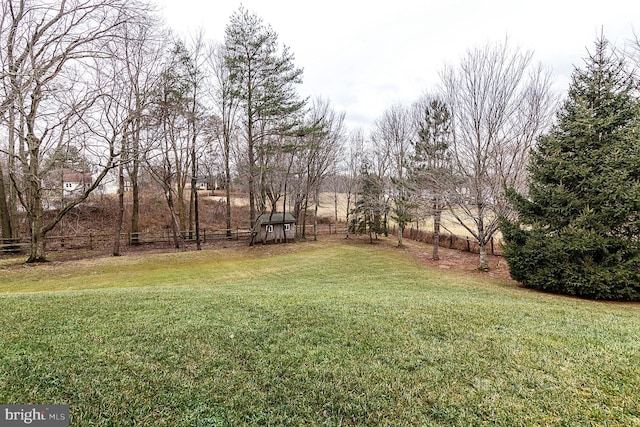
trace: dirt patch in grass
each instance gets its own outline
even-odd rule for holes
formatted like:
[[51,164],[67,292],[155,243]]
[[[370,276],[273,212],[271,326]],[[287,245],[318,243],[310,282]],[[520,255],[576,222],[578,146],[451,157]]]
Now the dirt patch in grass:
[[[492,278],[498,280],[516,283],[510,276],[508,266],[505,259],[500,256],[487,255],[490,269],[487,273],[479,270],[479,254],[459,250],[440,247],[438,251],[439,253],[439,260],[433,260],[432,255],[433,246],[405,238],[403,240],[403,248],[398,248],[396,239],[390,236],[389,238],[385,238],[374,241],[374,244],[378,244],[403,250],[419,262],[440,269]],[[368,238],[355,238],[364,243],[370,244]]]
[[488,255],[488,260],[490,268],[488,272],[478,271],[479,255],[462,251],[443,248],[439,248],[439,260],[436,261],[432,259],[432,248],[428,246],[422,246],[416,244],[410,246],[409,250],[420,262],[443,269],[447,269],[459,271],[466,273],[488,276],[495,279],[513,281],[510,276],[508,266],[504,258],[499,256]]

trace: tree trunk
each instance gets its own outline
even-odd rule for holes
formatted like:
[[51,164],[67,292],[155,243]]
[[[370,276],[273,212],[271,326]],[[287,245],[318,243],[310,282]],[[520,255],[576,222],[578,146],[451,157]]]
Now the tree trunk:
[[302,216],[304,199],[300,194],[296,194],[294,198],[293,216],[296,218],[298,226],[299,226],[301,230],[302,225]]
[[[287,234],[285,229],[285,225],[287,208],[287,196],[288,178],[289,174],[293,161],[294,157],[292,156],[291,155],[291,160],[288,167],[287,174],[287,180],[286,178],[284,183],[283,202],[283,212],[282,210],[283,216],[282,215],[283,220],[282,225],[284,233],[284,242],[287,243]],[[295,228],[294,230],[294,236],[295,234]],[[295,227],[295,223],[293,226]]]
[[32,232],[30,250],[30,255],[26,262],[27,263],[39,263],[48,262],[45,256],[45,246],[46,240],[45,236],[38,232]]
[[179,223],[178,219],[176,215],[175,208],[171,187],[171,183],[169,182],[166,192],[166,197],[170,213],[171,219],[171,223],[172,235],[174,243],[175,248],[179,250],[180,246],[181,236],[179,228]]
[[386,212],[385,212],[383,216],[383,233],[385,237],[388,237],[388,216]]
[[335,229],[334,227],[335,234],[337,234],[338,216],[338,192],[336,191],[334,191],[334,217]]
[[199,206],[198,202],[197,181],[197,166],[196,161],[195,142],[195,130],[194,132],[191,153],[192,168],[191,187],[193,202],[193,210],[195,225],[196,242],[196,246],[197,250],[201,250],[200,234],[199,223],[199,211],[198,213]]
[[[131,244],[135,245],[139,244],[139,222],[140,200],[140,196],[138,178],[137,174],[138,166],[134,159],[134,171],[131,176],[132,205],[131,216]],[[124,187],[123,192],[124,194]]]
[[255,194],[255,181],[254,177],[255,169],[255,153],[253,129],[254,124],[253,117],[252,92],[249,84],[247,95],[248,98],[247,103],[248,107],[247,116],[247,135],[248,153],[247,151],[248,159],[248,181],[249,193],[250,227],[255,226],[256,217]]
[[478,231],[477,238],[480,249],[479,259],[480,263],[478,269],[482,271],[488,271],[489,267],[487,258],[486,245],[486,237],[484,223],[484,217],[485,215],[482,203],[478,203],[478,216],[477,227]]
[[[136,245],[139,243],[138,237],[139,229],[139,221],[140,199],[139,184],[138,180],[140,161],[140,135],[140,120],[137,118],[135,122],[136,130],[132,140],[133,144],[132,151],[132,168],[129,175],[132,195],[131,226],[131,244]],[[124,194],[124,182],[122,189]]]
[[199,213],[199,203],[197,191],[196,190],[194,203],[195,215],[195,224],[196,242],[196,246],[197,250],[202,250],[200,235]]
[[302,231],[301,235],[302,239],[306,239],[306,221],[308,209],[308,198],[309,197],[305,198],[304,204],[302,208]]
[[30,254],[26,262],[31,263],[47,262],[45,255],[45,235],[43,232],[43,212],[40,195],[39,194],[34,194],[31,199],[33,204],[30,209],[29,218],[31,234],[30,247]]
[[[118,212],[115,223],[114,228],[114,235],[113,256],[119,256],[121,255],[120,251],[121,235],[124,213],[124,174],[123,165],[120,163],[119,170],[118,197]],[[134,235],[137,241],[137,234],[132,234],[132,241]]]
[[489,271],[489,266],[487,256],[486,246],[486,242],[482,241],[483,242],[479,242],[480,249],[480,253],[479,257],[480,259],[480,263],[479,270],[484,271]]
[[195,224],[194,225],[195,211],[195,192],[197,192],[196,183],[195,184],[192,178],[190,181],[191,189],[190,187],[189,198],[188,221],[187,220],[188,228],[187,226],[188,232],[188,239],[190,240],[194,238]]
[[318,241],[318,218],[319,198],[319,189],[317,188],[316,187],[315,196],[314,221],[314,241]]
[[439,260],[439,245],[440,231],[441,217],[442,209],[438,206],[436,206],[434,212],[433,216],[434,220],[433,233],[433,241],[432,260]]
[[[9,186],[9,195],[7,200],[9,215],[9,217],[13,219],[12,224],[12,238],[19,238],[19,226],[17,206],[18,192],[16,187],[13,182],[16,176],[16,128],[17,130],[15,105],[11,102],[8,109],[8,124],[7,128],[8,138],[8,172],[11,183]],[[14,73],[11,78],[11,83],[12,87],[18,87]],[[24,123],[24,119],[20,119],[20,127]]]
[[350,237],[350,204],[352,195],[350,189],[347,193],[346,210],[346,215],[345,219],[346,223],[346,232],[345,239],[349,239]]
[[224,146],[225,177],[225,181],[226,212],[225,216],[226,222],[226,235],[229,240],[232,236],[231,223],[231,183],[230,160],[230,136],[225,135]]
[[256,218],[255,191],[255,183],[253,173],[253,167],[251,164],[252,160],[254,162],[253,156],[250,156],[249,161],[250,165],[249,165],[248,188],[249,186],[249,207],[250,223],[252,226],[255,222]]
[[[45,236],[43,224],[43,211],[41,189],[41,183],[39,174],[40,158],[39,142],[33,133],[33,115],[31,112],[27,122],[28,133],[26,139],[29,147],[28,166],[29,177],[28,178],[28,198],[29,208],[27,209],[29,219],[31,235],[30,253],[27,263],[46,262],[45,253]],[[34,106],[38,99],[40,92],[36,90],[36,94],[32,100]]]
[[0,169],[0,210],[1,232],[2,242],[6,244],[7,243],[11,243],[11,239],[13,238],[13,231],[11,221],[11,215],[9,207],[6,196],[5,189],[4,175],[1,166]]
[[185,231],[188,229],[187,224],[187,217],[185,203],[184,199],[185,195],[183,181],[184,183],[182,173],[179,172],[180,167],[176,167],[176,196],[173,201],[174,213],[177,206],[177,212],[176,217],[178,220],[178,231],[180,234],[181,238],[186,237]]
[[[12,208],[14,204],[15,196],[12,185],[8,185],[9,193],[9,198],[7,198],[4,176],[2,168],[0,168],[0,215],[2,222],[1,227],[3,242],[8,239],[10,240],[15,237],[13,220],[15,216]],[[8,110],[9,117],[8,128],[8,174],[11,176],[15,160],[13,155],[15,147],[15,110],[12,104]]]

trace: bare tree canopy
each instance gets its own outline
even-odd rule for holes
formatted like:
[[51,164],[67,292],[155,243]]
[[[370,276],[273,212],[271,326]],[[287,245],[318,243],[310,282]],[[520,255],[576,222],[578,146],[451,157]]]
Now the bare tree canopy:
[[[119,27],[138,18],[144,9],[138,3],[125,0],[11,1],[3,0],[2,5],[0,60],[5,71],[2,76],[3,99],[0,104],[10,138],[3,152],[16,163],[9,166],[9,174],[12,184],[29,220],[31,239],[30,262],[45,261],[45,236],[69,210],[87,198],[113,166],[117,156],[115,142],[122,131],[125,118],[120,107],[111,67],[103,63],[112,59],[113,45],[121,42]],[[43,223],[43,202],[47,190],[47,179],[58,163],[51,160],[62,158],[71,147],[80,152],[87,162],[86,170],[94,173],[94,178],[77,197],[63,201],[54,220]]]
[[538,136],[549,126],[555,102],[550,90],[550,72],[541,66],[532,64],[532,53],[511,48],[507,41],[469,50],[457,66],[446,66],[441,73],[444,100],[451,109],[453,129],[452,157],[454,172],[458,182],[453,188],[454,196],[448,198],[449,208],[458,221],[477,241],[480,247],[480,269],[487,269],[486,245],[498,229],[499,217],[509,215],[510,210],[504,196],[504,186],[522,189],[526,184],[526,170],[530,150]]
[[412,118],[410,109],[396,103],[388,109],[377,119],[371,137],[373,145],[374,156],[378,174],[383,179],[386,193],[393,203],[391,209],[392,217],[398,225],[398,246],[403,247],[403,235],[406,225],[413,219],[417,205],[415,195],[411,170],[413,166],[413,147],[412,143],[415,133],[415,124]]

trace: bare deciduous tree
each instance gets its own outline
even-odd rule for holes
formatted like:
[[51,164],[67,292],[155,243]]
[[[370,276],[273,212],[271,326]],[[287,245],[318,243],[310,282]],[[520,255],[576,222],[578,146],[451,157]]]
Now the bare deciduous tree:
[[[117,101],[111,96],[112,80],[109,72],[103,72],[100,61],[109,57],[107,45],[118,40],[118,30],[125,22],[135,20],[142,9],[139,3],[126,0],[13,1],[3,0],[2,5],[2,62],[9,74],[3,79],[10,118],[9,127],[16,138],[5,151],[17,164],[8,171],[12,184],[28,218],[31,237],[29,262],[45,261],[45,236],[69,211],[87,198],[114,165],[117,153],[114,145],[121,130],[123,117],[118,114]],[[94,163],[95,179],[76,196],[64,201],[51,221],[44,221],[44,204],[47,198],[47,189],[43,186],[55,163],[48,160],[57,158],[72,144]]]
[[204,134],[204,129],[207,123],[204,103],[205,87],[208,77],[206,73],[206,46],[203,32],[199,31],[191,40],[190,52],[185,64],[188,87],[188,100],[187,111],[188,131],[190,143],[189,150],[191,165],[189,224],[190,235],[195,230],[196,248],[201,251],[199,208],[199,202],[197,188],[197,183],[199,172],[197,159],[204,146],[200,141]]
[[335,112],[329,100],[316,97],[312,102],[305,121],[305,130],[296,161],[298,167],[297,176],[301,178],[295,196],[295,213],[302,226],[302,237],[305,237],[306,229],[306,220],[310,202],[313,207],[313,221],[314,239],[317,239],[317,220],[321,188],[327,176],[335,170],[344,135],[344,113]]
[[208,86],[211,92],[210,97],[212,98],[215,114],[218,118],[215,122],[217,123],[216,130],[210,139],[217,141],[222,152],[223,169],[225,194],[225,211],[226,237],[231,238],[232,211],[231,206],[231,192],[232,180],[231,171],[233,135],[237,127],[238,100],[233,94],[233,89],[230,78],[230,72],[226,65],[226,58],[225,45],[214,45],[210,49],[207,59],[208,67],[213,78],[212,84]]
[[180,248],[184,243],[182,231],[186,230],[185,188],[190,172],[191,158],[190,154],[189,121],[188,113],[189,107],[189,91],[188,72],[189,54],[181,40],[175,40],[165,59],[155,90],[152,117],[152,124],[155,128],[152,148],[147,159],[148,170],[161,187],[166,201],[170,216],[170,224],[175,248]]
[[416,205],[415,192],[413,188],[411,171],[413,160],[412,138],[415,133],[415,125],[412,119],[409,109],[401,105],[397,104],[385,111],[375,124],[375,128],[372,134],[372,140],[379,164],[379,175],[384,178],[387,185],[387,190],[393,205],[391,209],[392,215],[398,226],[397,238],[399,247],[403,247],[403,235],[405,227],[413,218]]
[[441,73],[444,100],[451,109],[453,124],[453,141],[452,150],[453,172],[457,175],[458,183],[453,189],[453,197],[448,197],[448,205],[454,217],[476,240],[480,247],[480,269],[488,269],[486,245],[498,229],[499,217],[510,215],[510,209],[504,198],[504,186],[522,188],[526,181],[526,168],[529,152],[539,134],[547,128],[550,122],[554,99],[550,91],[550,73],[541,66],[532,66],[532,53],[513,49],[506,42],[469,50],[456,67],[446,66]]
[[130,227],[131,243],[135,245],[138,241],[140,210],[140,194],[139,177],[146,151],[144,139],[149,122],[147,115],[152,102],[152,92],[160,73],[159,67],[162,51],[160,42],[162,35],[155,17],[150,14],[139,21],[128,23],[121,27],[122,42],[113,48],[117,50],[113,52],[114,72],[113,79],[119,82],[119,94],[122,106],[127,112],[126,124],[121,137],[120,156],[121,160],[118,169],[118,212],[114,226],[114,243],[112,252],[114,256],[120,256],[120,239],[124,217],[125,172],[128,177],[131,193],[131,218]]

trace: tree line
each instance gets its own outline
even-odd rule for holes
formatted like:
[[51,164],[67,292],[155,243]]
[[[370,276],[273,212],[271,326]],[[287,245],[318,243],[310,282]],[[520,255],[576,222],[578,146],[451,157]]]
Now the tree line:
[[[573,118],[552,89],[552,71],[535,61],[532,52],[514,48],[507,40],[469,49],[456,63],[442,66],[438,85],[424,90],[411,105],[393,104],[379,116],[371,130],[345,129],[345,113],[334,110],[330,100],[301,98],[298,89],[304,75],[288,46],[281,44],[275,31],[258,16],[241,6],[230,16],[222,43],[207,39],[201,31],[188,38],[178,37],[163,25],[151,4],[128,0],[2,0],[0,60],[2,64],[0,103],[0,216],[3,241],[10,242],[27,229],[31,239],[28,262],[46,261],[45,236],[75,207],[86,200],[110,174],[117,177],[119,214],[114,220],[113,255],[120,255],[120,234],[124,229],[134,236],[140,231],[140,196],[144,180],[152,179],[161,190],[168,211],[174,243],[179,248],[184,230],[194,234],[199,243],[199,206],[197,183],[205,177],[218,177],[225,194],[225,222],[231,234],[232,200],[236,191],[248,195],[248,225],[253,225],[260,214],[290,209],[305,229],[308,217],[316,222],[321,192],[334,193],[336,222],[338,194],[346,196],[348,233],[385,234],[392,220],[398,227],[398,245],[402,245],[402,232],[410,222],[433,218],[434,230],[433,259],[438,259],[438,241],[442,213],[446,211],[476,240],[480,248],[479,268],[488,269],[486,246],[501,228],[511,250],[527,239],[521,233],[537,232],[536,239],[559,233],[531,206],[537,196],[558,204],[567,200],[536,190],[537,169],[562,150],[555,146],[543,156],[544,142],[566,138],[565,120],[575,120],[574,126],[590,126],[585,117]],[[632,81],[629,99],[637,103],[638,40],[627,53],[610,48],[622,72]],[[61,198],[60,184],[66,172],[93,175],[79,193]],[[125,190],[131,188],[131,222],[124,224]],[[619,139],[620,127],[602,128],[597,137]],[[620,153],[632,154],[637,140],[632,131]],[[576,98],[577,76],[566,99]],[[578,164],[575,169],[591,175],[594,170]],[[612,83],[600,76],[601,92]],[[581,186],[602,186],[601,182],[581,181]],[[635,228],[621,220],[630,237]],[[522,281],[533,282],[523,273],[514,273]],[[579,95],[589,101],[600,92]],[[572,214],[585,216],[584,208],[576,208]],[[576,180],[560,180],[563,189]],[[44,215],[53,203],[55,215]],[[622,161],[612,171],[630,165]],[[534,254],[517,254],[523,261]],[[564,216],[561,225],[574,224]]]
[[[151,4],[126,0],[71,0],[65,1],[3,0],[0,27],[2,73],[0,113],[0,211],[3,243],[15,240],[26,227],[31,240],[28,262],[44,261],[46,236],[68,212],[88,198],[110,174],[117,176],[119,213],[114,222],[113,255],[120,255],[120,232],[126,227],[133,237],[139,233],[141,180],[152,179],[160,189],[170,215],[170,226],[176,247],[181,245],[182,231],[199,234],[197,180],[217,176],[226,192],[226,224],[231,234],[231,203],[233,188],[249,194],[250,215],[246,222],[253,224],[258,214],[273,211],[293,201],[297,216],[302,216],[318,202],[321,183],[334,172],[344,130],[344,113],[337,113],[327,99],[302,99],[296,90],[303,76],[288,48],[279,43],[277,34],[257,16],[241,7],[230,17],[223,42],[210,41],[201,32],[186,40],[175,35],[161,23]],[[78,193],[65,194],[61,188],[64,174],[71,173],[93,176]],[[124,189],[131,190],[131,224],[124,224]],[[45,210],[53,206],[55,216],[45,215]]]
[[444,66],[440,73],[441,86],[422,96],[412,105],[395,105],[386,110],[376,122],[370,139],[367,158],[360,165],[361,191],[352,220],[352,230],[371,234],[385,233],[389,218],[398,225],[398,245],[402,245],[403,230],[410,222],[432,217],[434,226],[433,258],[438,259],[438,245],[442,212],[447,211],[476,240],[480,248],[480,269],[488,269],[487,245],[498,230],[500,217],[511,217],[511,207],[505,197],[504,187],[512,187],[525,191],[527,183],[527,166],[530,151],[538,137],[550,127],[557,100],[551,88],[551,74],[547,67],[534,63],[532,53],[513,48],[506,41],[468,50],[458,64]]
[[551,74],[543,65],[532,63],[532,53],[509,48],[508,41],[468,50],[457,65],[442,68],[439,87],[410,106],[393,105],[378,119],[371,137],[368,158],[361,163],[359,197],[351,229],[371,234],[385,233],[388,216],[399,226],[398,245],[402,245],[402,230],[410,221],[432,216],[434,227],[433,259],[437,259],[440,216],[445,209],[476,241],[480,248],[479,269],[488,270],[486,245],[498,231],[502,233],[504,252],[512,277],[528,287],[596,299],[640,300],[640,96],[640,39],[630,39],[624,49],[615,48],[602,33],[584,58],[584,64],[575,65],[568,91],[561,101],[551,89]]

